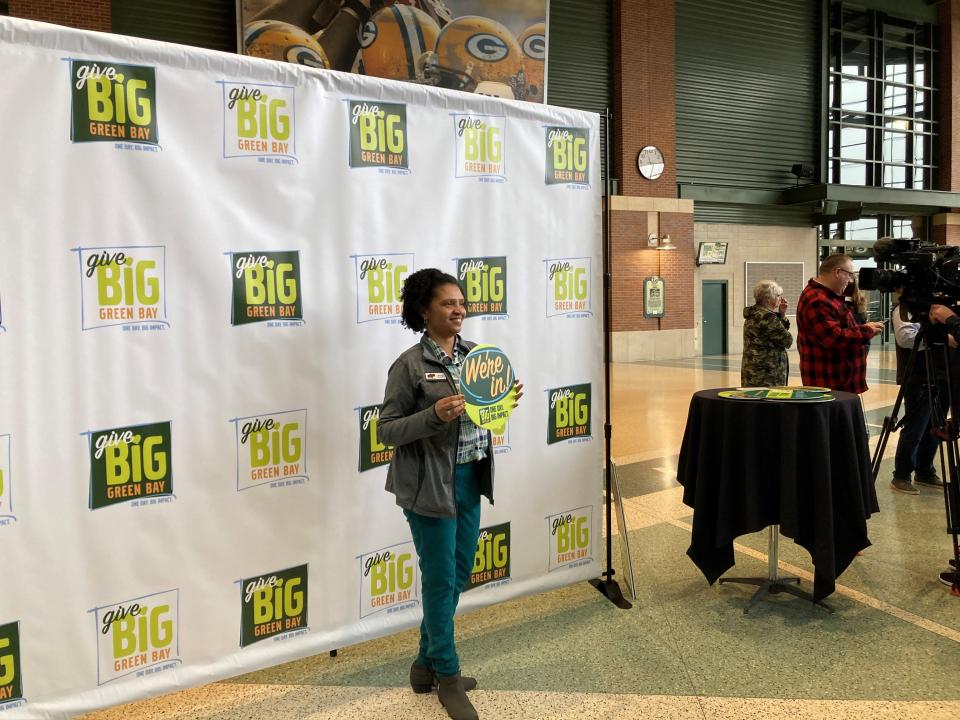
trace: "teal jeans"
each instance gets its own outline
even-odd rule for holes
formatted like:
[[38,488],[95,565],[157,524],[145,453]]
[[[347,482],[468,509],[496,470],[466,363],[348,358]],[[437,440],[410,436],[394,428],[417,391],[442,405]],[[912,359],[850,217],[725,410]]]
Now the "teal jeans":
[[438,518],[428,517],[404,510],[418,555],[421,575],[423,619],[420,628],[420,643],[416,664],[430,668],[441,678],[460,673],[460,665],[454,642],[454,617],[461,592],[467,583],[474,563],[478,539],[480,519],[480,494],[475,462],[456,466],[455,489],[457,516],[453,518]]

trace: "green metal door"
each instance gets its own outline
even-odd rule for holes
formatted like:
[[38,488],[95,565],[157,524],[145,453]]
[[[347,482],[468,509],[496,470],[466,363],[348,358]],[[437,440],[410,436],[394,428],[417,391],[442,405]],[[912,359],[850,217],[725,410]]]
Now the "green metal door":
[[702,346],[702,352],[704,356],[725,354],[727,349],[726,334],[726,297],[727,285],[726,281],[711,281],[702,282],[702,324],[701,328]]

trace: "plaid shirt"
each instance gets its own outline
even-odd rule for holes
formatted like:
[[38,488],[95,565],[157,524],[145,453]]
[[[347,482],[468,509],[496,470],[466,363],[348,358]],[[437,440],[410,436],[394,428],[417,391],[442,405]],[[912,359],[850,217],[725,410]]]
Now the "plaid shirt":
[[[486,431],[473,423],[465,411],[459,418],[459,431],[456,464],[464,464],[482,459],[487,456],[488,444],[488,436]],[[454,355],[451,359],[445,352],[429,335],[425,335],[429,345],[437,358],[451,376],[458,391],[460,390],[460,374],[463,361],[467,353],[461,344],[459,335],[455,338],[454,347]]]
[[804,385],[820,386],[859,394],[867,390],[866,379],[866,349],[875,332],[864,325],[858,324],[850,306],[845,303],[843,297],[811,279],[801,294],[796,310],[801,376]]

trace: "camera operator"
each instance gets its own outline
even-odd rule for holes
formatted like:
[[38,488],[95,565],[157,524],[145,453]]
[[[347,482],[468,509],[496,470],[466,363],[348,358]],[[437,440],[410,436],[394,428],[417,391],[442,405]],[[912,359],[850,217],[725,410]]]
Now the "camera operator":
[[[934,304],[930,306],[929,315],[931,322],[945,325],[951,339],[960,345],[960,319],[952,309],[939,304]],[[950,586],[958,585],[958,571],[955,559],[950,559],[951,570],[939,574],[940,583]],[[956,400],[951,410],[951,414],[954,418],[958,417]],[[956,386],[955,375],[950,378],[952,385]]]
[[829,256],[822,261],[816,278],[811,279],[801,294],[797,307],[798,346],[802,381],[804,385],[819,386],[860,394],[867,390],[866,379],[866,349],[872,338],[883,329],[883,322],[858,323],[851,307],[843,300],[857,274],[848,255],[838,253]]
[[948,333],[957,341],[960,342],[960,319],[950,308],[942,305],[935,304],[930,307],[929,316],[932,322],[944,324]]
[[[908,359],[921,326],[919,322],[911,322],[908,316],[909,308],[906,302],[902,301],[892,309],[892,323],[895,335],[897,367],[896,381],[903,387],[904,414],[896,451],[893,476],[891,486],[895,491],[912,495],[920,495],[919,485],[941,489],[943,484],[933,465],[939,445],[939,440],[932,432],[932,422],[928,392],[932,397],[933,401],[943,403],[946,397],[946,372],[935,348],[932,357],[935,377],[929,386],[925,370],[927,346],[923,340],[916,348],[916,357],[909,377],[905,377]],[[946,413],[947,408],[940,404],[941,412]],[[952,347],[956,347],[956,342],[950,338]],[[911,483],[911,473],[915,479]]]

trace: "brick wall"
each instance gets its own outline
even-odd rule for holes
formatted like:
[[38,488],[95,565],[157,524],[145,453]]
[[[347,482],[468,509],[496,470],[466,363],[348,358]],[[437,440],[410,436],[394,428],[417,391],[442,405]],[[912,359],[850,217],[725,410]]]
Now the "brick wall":
[[[960,108],[960,0],[947,0],[939,5],[941,44],[939,82],[941,88],[939,113],[940,121],[938,161],[940,166],[935,187],[939,190],[956,192],[960,191]],[[935,222],[932,231],[933,240],[942,244],[960,245],[960,225]]]
[[9,0],[9,14],[15,17],[52,23],[82,29],[111,32],[111,0]]
[[665,282],[665,316],[661,319],[660,330],[694,328],[694,281],[695,267],[694,222],[692,214],[670,213],[660,213],[660,234],[669,234],[677,249],[673,251],[659,251],[661,258],[661,274]]
[[[612,138],[613,173],[620,181],[621,195],[648,198],[676,198],[676,144],[674,0],[617,0],[614,5],[614,122]],[[694,328],[693,301],[694,264],[693,217],[690,213],[650,212],[642,211],[613,211],[611,226],[613,332],[672,330],[685,330]],[[660,273],[665,282],[665,315],[660,320],[643,318],[642,278]],[[651,181],[640,176],[636,163],[639,150],[646,145],[657,146],[665,157],[665,170],[659,179]],[[678,249],[673,252],[647,249],[647,236],[653,232],[669,235]]]
[[[647,249],[648,223],[648,214],[644,212],[623,212],[613,211],[612,216],[612,227],[617,230],[611,234],[611,276],[612,328],[614,332],[630,330],[658,330],[657,320],[644,318],[642,295],[644,277],[657,275],[657,257],[660,251]],[[665,309],[670,308],[667,304],[670,295],[665,296]]]
[[[676,198],[675,66],[674,0],[618,0],[614,7],[614,111],[617,115],[614,133],[614,175],[620,179],[622,195]],[[640,149],[647,145],[656,145],[664,155],[666,162],[664,174],[653,182],[642,177],[637,168],[637,157]]]

